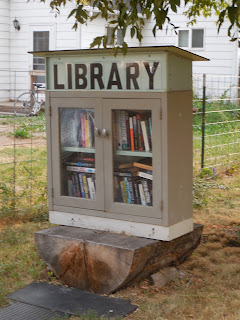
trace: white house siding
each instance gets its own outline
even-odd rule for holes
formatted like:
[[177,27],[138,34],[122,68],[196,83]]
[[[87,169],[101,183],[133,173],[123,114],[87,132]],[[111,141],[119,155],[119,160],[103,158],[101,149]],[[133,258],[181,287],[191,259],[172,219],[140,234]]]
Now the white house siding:
[[[66,19],[70,11],[74,6],[70,1],[67,6],[62,8],[60,14],[56,16],[56,13],[51,11],[49,6],[50,0],[45,3],[41,3],[40,0],[31,0],[28,2],[25,0],[0,0],[0,38],[1,44],[0,53],[0,80],[1,90],[6,89],[13,89],[16,81],[17,94],[30,87],[30,79],[29,72],[33,67],[33,56],[26,53],[33,50],[33,31],[50,31],[50,50],[88,48],[94,37],[102,35],[106,33],[106,22],[99,17],[87,25],[79,26],[76,32],[72,28],[75,19]],[[209,62],[193,62],[193,73],[206,73],[209,75],[225,75],[224,80],[224,86],[230,86],[235,75],[235,84],[238,71],[237,47],[237,43],[231,43],[227,35],[227,23],[222,27],[218,35],[217,28],[214,22],[215,18],[213,17],[206,19],[200,18],[194,28],[204,28],[205,32],[204,39],[204,48],[197,50],[187,49],[212,60]],[[155,39],[152,34],[153,22],[147,22],[143,31],[144,38],[141,46],[164,45],[177,45],[177,35],[170,29],[156,32],[158,33]],[[171,13],[171,17],[173,23],[181,28],[186,28],[187,20],[184,15]],[[130,38],[129,33],[126,38],[129,46],[138,46],[138,40]],[[21,26],[20,31],[15,30],[12,23],[16,16]],[[3,67],[7,69],[11,69],[11,79],[9,84],[8,76],[7,72],[1,71]],[[7,91],[0,91],[0,99],[6,98]],[[210,83],[215,88],[219,83],[219,79]],[[13,98],[16,93],[12,90],[9,98]]]
[[[227,32],[229,24],[224,22],[218,34],[216,23],[217,18],[213,16],[207,18],[199,17],[196,24],[193,26],[187,26],[187,18],[182,14],[170,14],[171,19],[175,26],[179,27],[179,29],[195,29],[199,28],[204,29],[204,46],[202,49],[182,48],[210,59],[208,62],[193,62],[193,74],[207,74],[207,92],[208,96],[221,96],[227,89],[227,94],[233,97],[237,97],[238,73],[238,46],[237,42],[230,42],[230,38],[227,36]],[[148,46],[155,45],[178,45],[178,36],[170,26],[165,26],[164,30],[157,32],[156,38],[152,37],[153,20],[146,24],[143,34],[144,36],[142,45]],[[185,11],[183,8],[181,12]]]
[[10,39],[9,26],[10,10],[9,1],[7,0],[0,0],[0,71],[0,100],[6,100],[7,97],[8,99],[9,93],[9,81],[10,83],[9,74],[9,37]]

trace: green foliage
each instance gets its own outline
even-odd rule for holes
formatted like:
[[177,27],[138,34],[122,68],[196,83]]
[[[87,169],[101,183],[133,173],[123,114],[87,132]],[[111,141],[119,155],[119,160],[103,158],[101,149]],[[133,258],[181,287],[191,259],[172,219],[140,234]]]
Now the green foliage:
[[[101,1],[97,0],[91,1],[77,0],[75,3],[75,8],[71,10],[68,17],[75,17],[75,22],[72,28],[77,29],[79,23],[84,25],[100,16],[107,21],[108,25],[114,25],[112,41],[113,50],[116,55],[120,47],[117,45],[116,38],[117,29],[121,29],[123,36],[125,36],[127,28],[130,28],[131,38],[136,37],[141,44],[143,36],[142,31],[145,23],[145,19],[148,20],[152,17],[154,24],[152,32],[155,37],[157,30],[162,30],[166,22],[175,32],[179,28],[171,22],[170,15],[171,10],[176,13],[179,9],[181,5],[181,0],[164,0],[160,1],[152,0],[133,0],[129,1],[121,0],[112,1],[104,0]],[[185,0],[184,2],[187,7],[186,15],[189,19],[189,23],[193,24],[200,15],[209,16],[215,14],[218,30],[227,19],[230,23],[228,31],[228,35],[231,39],[231,41],[235,41],[239,40],[239,35],[235,29],[240,27],[239,18],[240,13],[239,4],[239,0],[233,0],[230,2],[226,0],[206,0],[202,1],[198,0]],[[50,0],[50,8],[59,13],[61,6],[64,6],[72,0]],[[99,46],[107,47],[106,35],[96,37],[93,41],[91,47]],[[85,6],[91,4],[93,8],[97,8],[99,12],[92,14],[88,13]],[[120,49],[125,55],[127,51],[127,44],[125,41]],[[41,0],[41,2],[46,2],[46,0]]]

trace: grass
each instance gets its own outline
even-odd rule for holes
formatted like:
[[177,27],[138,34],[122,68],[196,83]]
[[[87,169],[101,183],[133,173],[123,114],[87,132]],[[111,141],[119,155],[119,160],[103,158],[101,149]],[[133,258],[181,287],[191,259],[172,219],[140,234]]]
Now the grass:
[[[240,257],[239,248],[231,245],[240,242],[240,221],[239,214],[240,200],[239,196],[240,182],[239,156],[235,163],[221,175],[218,170],[206,169],[194,180],[194,203],[195,207],[194,216],[195,222],[205,224],[204,233],[202,242],[189,259],[179,267],[185,272],[185,278],[178,282],[174,282],[162,289],[155,288],[149,280],[118,292],[112,296],[130,299],[133,304],[139,304],[139,309],[125,319],[139,320],[143,319],[154,320],[217,319],[235,320],[240,318]],[[9,139],[15,139],[16,145],[15,150],[11,147],[0,147],[0,163],[9,163],[1,166],[0,201],[1,216],[0,223],[0,306],[7,305],[6,295],[40,278],[40,273],[44,266],[37,252],[33,237],[34,232],[49,227],[47,220],[46,173],[46,141],[41,137],[31,135],[31,139],[9,134]],[[31,118],[0,118],[0,126],[5,127],[16,125],[25,132],[31,126],[31,133],[40,134],[45,131],[45,119],[43,115]],[[239,122],[234,124],[214,125],[207,127],[207,134],[214,134],[223,130],[228,133],[234,130],[239,130]],[[201,136],[200,125],[201,116],[194,115],[194,135],[197,139]],[[221,154],[217,148],[208,148],[212,156],[224,155],[227,159],[230,150],[224,147]],[[76,317],[71,317],[71,320],[91,320],[100,319],[93,313]],[[210,147],[221,143],[220,138],[216,136],[207,138],[207,146]],[[239,115],[228,113],[228,121],[233,116],[239,119]],[[224,142],[234,141],[231,133]],[[15,193],[12,187],[14,176],[16,180]],[[199,154],[195,153],[195,159],[199,164]],[[208,114],[208,122],[212,121],[212,114]],[[199,140],[195,139],[196,146],[200,149]],[[222,110],[232,106],[221,105]],[[234,139],[239,143],[239,136],[235,135]],[[208,110],[212,110],[213,106],[207,105]],[[17,163],[13,163],[15,152]],[[220,120],[226,115],[222,111],[222,115]],[[11,200],[16,196],[16,201]]]
[[[125,318],[129,320],[154,320],[158,319],[171,320],[180,320],[194,319],[198,320],[209,319],[217,320],[222,319],[233,320],[240,319],[240,248],[232,245],[239,243],[240,219],[239,214],[240,200],[239,196],[240,186],[240,168],[234,168],[218,176],[210,176],[206,173],[198,182],[206,192],[195,194],[200,204],[194,211],[194,222],[204,224],[204,232],[202,242],[194,252],[179,268],[185,273],[185,277],[181,280],[171,283],[162,289],[156,288],[148,279],[131,287],[119,291],[111,296],[130,299],[133,304],[139,305],[138,310]],[[25,221],[25,222],[1,218],[0,230],[0,306],[4,306],[7,302],[6,295],[40,278],[40,273],[44,266],[38,255],[33,238],[33,232],[50,227],[47,222]],[[70,320],[101,320],[93,313],[77,317],[71,317]],[[56,283],[56,279],[51,280]]]

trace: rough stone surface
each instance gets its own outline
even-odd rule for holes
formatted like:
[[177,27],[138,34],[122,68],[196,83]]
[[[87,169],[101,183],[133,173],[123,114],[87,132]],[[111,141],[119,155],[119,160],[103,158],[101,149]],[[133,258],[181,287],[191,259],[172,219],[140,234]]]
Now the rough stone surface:
[[181,271],[178,271],[177,268],[173,267],[162,268],[159,272],[151,275],[151,279],[153,280],[154,285],[158,287],[158,288],[162,288],[163,287],[171,281],[173,281],[182,278],[182,274]]
[[[171,266],[176,266],[183,262],[192,252],[196,248],[200,242],[203,227],[199,225],[195,225],[194,231],[169,242],[162,241],[92,230],[72,227],[61,226],[43,230],[35,233],[35,240],[41,257],[49,268],[62,283],[72,287],[97,293],[102,293],[109,294],[132,283],[140,280],[164,268]],[[174,271],[168,271],[165,277],[168,278],[174,277]]]

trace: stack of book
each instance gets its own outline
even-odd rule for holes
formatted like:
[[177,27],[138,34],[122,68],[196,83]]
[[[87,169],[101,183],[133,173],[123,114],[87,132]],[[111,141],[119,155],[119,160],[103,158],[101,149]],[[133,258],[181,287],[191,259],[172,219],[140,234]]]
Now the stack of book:
[[147,111],[142,112],[140,111],[135,111],[117,110],[113,112],[113,139],[114,149],[117,150],[145,151],[147,152],[152,150],[152,125],[151,112]]
[[118,168],[114,168],[114,201],[132,204],[137,204],[145,206],[152,206],[152,166],[150,165],[139,162],[134,162],[132,163],[119,165]]
[[61,115],[61,147],[69,147],[71,146],[76,147],[80,147],[93,148],[95,144],[94,133],[94,115],[92,111],[86,109],[80,110],[82,109],[72,109],[74,108],[66,109],[63,108]]
[[82,158],[77,161],[65,161],[65,168],[67,172],[66,180],[67,182],[67,196],[86,198],[91,199],[96,199],[95,175],[96,168],[94,168],[95,164],[94,158]]

